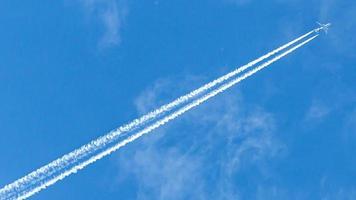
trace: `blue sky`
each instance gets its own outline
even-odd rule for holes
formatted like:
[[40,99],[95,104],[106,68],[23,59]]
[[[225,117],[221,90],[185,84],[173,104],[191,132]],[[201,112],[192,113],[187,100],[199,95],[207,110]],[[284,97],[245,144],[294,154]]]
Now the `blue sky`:
[[303,1],[291,0],[287,2],[277,0],[260,2],[255,0],[160,1],[92,0],[26,2],[15,0],[5,0],[0,3],[0,61],[0,185],[4,185],[107,132],[225,73],[314,28],[317,21],[334,23],[328,35],[322,35],[311,43],[214,99],[165,126],[36,195],[32,199],[356,199],[356,193],[356,94],[354,81],[356,77],[356,43],[354,37],[356,30],[356,4],[351,1],[321,0]]

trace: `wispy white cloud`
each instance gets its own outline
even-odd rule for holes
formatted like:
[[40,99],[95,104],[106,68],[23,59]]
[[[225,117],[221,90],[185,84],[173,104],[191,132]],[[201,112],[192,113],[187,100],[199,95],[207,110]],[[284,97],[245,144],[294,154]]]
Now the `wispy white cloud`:
[[[315,86],[316,88],[314,93],[312,97],[313,99],[305,112],[304,120],[301,121],[301,126],[308,125],[313,125],[313,126],[317,125],[321,122],[325,121],[329,117],[337,113],[342,112],[345,108],[350,107],[355,104],[356,100],[356,93],[347,85],[342,82],[342,80],[336,80],[330,81],[328,78],[327,81],[324,81],[319,84]],[[326,87],[329,89],[325,92]],[[349,113],[352,113],[351,109]],[[307,124],[304,123],[307,122]]]
[[323,176],[320,181],[320,188],[321,190],[320,199],[325,200],[337,200],[341,199],[346,200],[352,200],[356,199],[356,188],[352,186],[339,186],[341,185],[336,186],[334,183],[330,182],[329,177],[325,176]]
[[[243,172],[251,167],[256,168],[256,173],[262,176],[268,176],[270,170],[262,163],[280,156],[285,147],[275,136],[276,123],[272,114],[266,112],[262,109],[245,103],[240,92],[230,92],[219,97],[189,113],[169,126],[160,130],[154,134],[146,137],[134,147],[132,151],[127,151],[125,155],[120,155],[119,160],[120,172],[119,176],[130,174],[136,177],[139,186],[138,193],[138,199],[210,199],[237,199],[241,196],[236,179]],[[167,80],[159,81],[152,87],[145,91],[137,98],[136,103],[138,110],[145,111],[156,105],[156,101],[166,94],[168,100],[170,95],[178,95],[171,92],[170,88],[187,88],[191,80],[187,79],[178,85],[173,81]]]
[[356,197],[356,189],[354,188],[341,188],[336,191],[331,192],[329,193],[323,194],[322,198],[320,199],[325,200],[337,200],[341,199],[346,200],[354,200]]
[[105,48],[117,45],[119,45],[121,41],[121,31],[126,17],[128,13],[128,8],[126,0],[80,0],[80,2],[87,12],[91,19],[98,20],[101,24],[103,28],[103,32],[98,44],[100,48]]
[[320,102],[313,101],[312,105],[309,108],[306,114],[306,120],[309,121],[317,120],[321,120],[328,115],[331,110],[331,108],[327,106]]

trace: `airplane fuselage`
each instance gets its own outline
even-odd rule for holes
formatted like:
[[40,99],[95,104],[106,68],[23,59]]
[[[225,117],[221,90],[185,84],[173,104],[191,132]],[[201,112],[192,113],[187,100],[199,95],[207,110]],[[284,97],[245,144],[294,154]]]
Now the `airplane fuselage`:
[[320,27],[316,29],[315,30],[316,33],[318,33],[322,30],[326,31],[325,32],[326,34],[328,30],[331,25],[331,23],[323,24],[322,24],[318,22],[317,23]]

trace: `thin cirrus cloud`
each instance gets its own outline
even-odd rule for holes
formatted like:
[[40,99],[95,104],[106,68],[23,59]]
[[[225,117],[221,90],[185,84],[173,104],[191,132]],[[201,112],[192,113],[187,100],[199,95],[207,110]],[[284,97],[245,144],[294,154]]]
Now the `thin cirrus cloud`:
[[81,5],[84,7],[85,11],[88,15],[91,20],[99,21],[103,29],[101,36],[98,42],[99,48],[106,48],[114,46],[120,45],[121,41],[121,33],[124,22],[126,17],[128,13],[128,7],[126,1],[122,0],[80,0]]
[[[220,199],[239,199],[243,194],[235,180],[250,167],[256,167],[259,175],[268,176],[269,171],[268,166],[262,164],[267,161],[283,155],[285,147],[276,134],[276,122],[273,115],[255,106],[249,110],[239,90],[231,93],[227,93],[198,108],[194,112],[188,113],[175,123],[156,131],[156,133],[144,138],[139,142],[135,144],[135,148],[127,149],[127,153],[119,155],[119,176],[122,181],[122,177],[135,177],[140,183],[137,192],[137,199],[205,199],[209,198]],[[167,94],[174,95],[167,90],[178,83],[168,78],[157,82],[142,93],[136,100],[137,110],[143,111],[161,103],[156,101]],[[176,87],[183,91],[187,86],[190,78],[186,78]],[[172,144],[178,137],[181,142]],[[196,81],[200,77],[191,77]],[[149,101],[144,97],[150,96]],[[191,126],[193,121],[196,126]]]
[[306,116],[306,120],[320,120],[327,116],[330,113],[331,109],[329,106],[327,106],[320,102],[314,101],[308,110]]

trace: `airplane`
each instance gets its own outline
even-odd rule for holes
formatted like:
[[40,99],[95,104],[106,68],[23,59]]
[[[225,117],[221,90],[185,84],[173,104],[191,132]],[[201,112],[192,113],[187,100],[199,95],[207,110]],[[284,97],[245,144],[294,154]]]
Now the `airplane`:
[[327,35],[328,31],[328,30],[331,25],[331,23],[324,24],[317,22],[316,22],[320,27],[316,29],[315,30],[316,33],[319,33],[321,31],[319,30],[324,30]]

